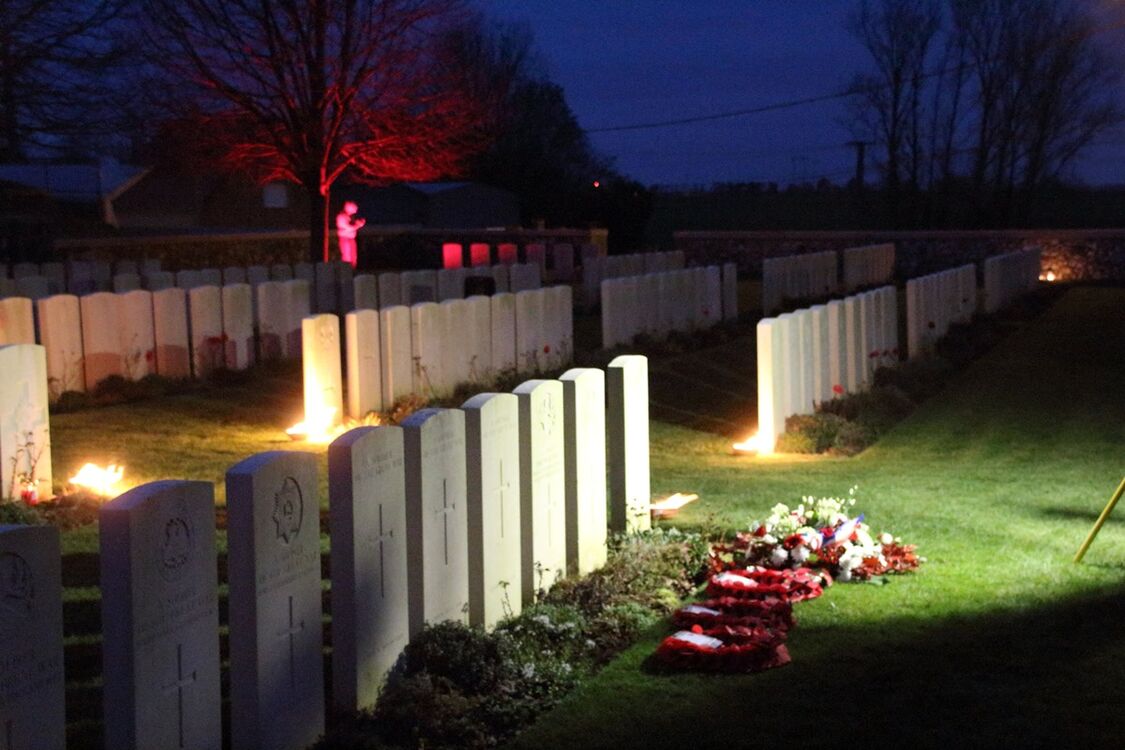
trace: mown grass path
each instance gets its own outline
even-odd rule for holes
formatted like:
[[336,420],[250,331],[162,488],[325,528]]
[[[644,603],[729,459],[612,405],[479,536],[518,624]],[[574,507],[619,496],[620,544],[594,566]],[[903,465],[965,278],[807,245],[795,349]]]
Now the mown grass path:
[[853,459],[745,459],[727,455],[728,438],[655,423],[653,427],[653,491],[693,490],[704,497],[675,520],[680,527],[738,529],[779,501],[794,504],[803,495],[840,495],[858,484],[859,505],[876,531],[889,530],[916,544],[928,561],[918,574],[893,578],[889,585],[835,585],[819,600],[797,605],[798,627],[790,636],[791,666],[758,675],[655,675],[644,664],[666,631],[653,632],[518,738],[517,748],[632,747],[659,748],[853,746],[884,747],[1121,747],[1120,723],[1125,695],[1125,509],[1110,520],[1081,566],[1070,559],[1125,469],[1125,289],[1076,287],[1030,325],[1022,326],[868,451]]

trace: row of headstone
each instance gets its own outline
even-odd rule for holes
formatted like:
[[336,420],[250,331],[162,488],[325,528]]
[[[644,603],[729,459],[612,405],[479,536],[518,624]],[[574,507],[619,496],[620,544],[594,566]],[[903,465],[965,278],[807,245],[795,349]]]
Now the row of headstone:
[[762,266],[762,289],[761,293],[763,314],[769,315],[782,309],[786,300],[806,300],[829,297],[839,292],[837,252],[833,251],[820,252],[764,259]]
[[582,303],[585,308],[592,309],[600,303],[601,285],[604,280],[616,278],[629,277],[684,269],[686,265],[686,257],[683,251],[670,251],[608,256],[602,256],[595,253],[583,254],[582,263]]
[[888,283],[894,278],[895,264],[895,247],[893,242],[875,245],[845,249],[842,253],[843,275],[843,290],[849,293],[861,288]]
[[953,323],[968,323],[976,312],[977,302],[976,267],[972,263],[958,267],[908,280],[905,286],[907,355],[912,359],[932,351],[934,344],[946,334]]
[[347,415],[356,420],[371,411],[384,411],[410,392],[429,398],[449,397],[461,383],[488,384],[506,374],[531,374],[559,370],[570,362],[573,351],[573,313],[570,287],[564,285],[520,292],[390,307],[380,310],[356,310],[345,316],[346,413],[340,361],[341,344],[338,318],[330,314],[305,318],[303,351],[306,422],[331,427]]
[[[498,265],[467,268],[430,269],[400,272],[387,272],[376,275],[362,274],[355,276],[353,283],[354,309],[383,309],[399,305],[411,305],[426,302],[442,302],[453,299],[461,299],[481,293],[480,286],[473,283],[475,279],[489,280],[484,285],[491,294],[515,292],[541,288],[543,279],[536,264],[518,263],[510,266]],[[475,285],[479,290],[473,291]]]
[[234,284],[221,287],[203,286],[186,291],[175,287],[153,292],[138,290],[121,293],[97,292],[80,297],[68,294],[54,295],[38,300],[34,308],[27,298],[0,299],[0,341],[7,343],[34,343],[36,330],[46,353],[46,381],[52,402],[66,392],[91,390],[108,377],[117,376],[136,381],[152,373],[175,379],[203,377],[219,367],[237,370],[248,368],[257,358],[251,286],[245,284]]
[[737,291],[736,268],[733,263],[723,266],[700,267],[603,280],[601,288],[602,345],[604,349],[630,344],[641,334],[661,339],[672,333],[710,328],[722,320],[737,317]]
[[819,305],[760,320],[756,330],[759,450],[764,453],[772,452],[777,437],[784,432],[786,418],[793,415],[814,413],[816,404],[828,401],[838,395],[859,392],[870,385],[876,368],[898,362],[898,332],[897,289],[891,285]]
[[985,313],[993,313],[1001,309],[1025,294],[1035,289],[1041,270],[1041,248],[1033,247],[1013,252],[986,258],[983,263],[984,300],[983,305]]
[[[458,409],[425,409],[396,426],[362,427],[344,434],[329,447],[329,518],[331,537],[332,692],[334,708],[347,711],[371,708],[401,651],[425,624],[451,620],[489,627],[519,610],[564,576],[586,574],[605,564],[607,529],[626,532],[649,528],[647,361],[630,354],[611,361],[608,370],[571,369],[558,380],[529,380],[510,393],[480,393]],[[102,506],[99,516],[103,669],[105,747],[199,748],[219,750],[223,745],[217,549],[213,484],[195,481],[157,481],[133,489]],[[230,746],[236,750],[295,750],[313,744],[325,729],[320,509],[316,456],[310,453],[273,451],[252,456],[227,471]],[[0,527],[0,580],[4,609],[0,624],[0,720],[6,746],[61,750],[66,744],[61,555],[58,531],[50,527]]]
[[[557,282],[569,282],[573,280],[576,266],[574,245],[568,243],[530,243],[524,246],[522,254],[518,245],[514,243],[499,243],[494,247],[487,243],[472,243],[467,246],[468,254],[466,258],[466,247],[459,243],[444,243],[442,247],[443,269],[482,268],[493,266],[515,266],[521,263],[536,266],[542,279]],[[584,258],[588,248],[598,251],[595,245],[583,245]]]

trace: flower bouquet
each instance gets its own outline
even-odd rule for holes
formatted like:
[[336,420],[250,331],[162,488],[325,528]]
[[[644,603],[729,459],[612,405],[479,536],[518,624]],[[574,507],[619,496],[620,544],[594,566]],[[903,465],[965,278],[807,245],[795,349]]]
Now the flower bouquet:
[[781,571],[814,567],[823,577],[823,586],[833,581],[865,580],[890,573],[903,573],[916,569],[923,560],[915,552],[914,545],[903,545],[901,540],[888,533],[875,536],[861,514],[853,517],[850,513],[855,504],[855,486],[846,498],[820,498],[806,497],[794,509],[782,504],[775,505],[764,521],[753,520],[748,531],[737,533],[733,542],[717,544],[712,549],[712,570],[718,572],[757,567]]
[[665,639],[656,651],[656,657],[670,668],[728,672],[754,672],[788,664],[791,658],[785,645],[785,634],[738,626],[724,625],[707,628],[697,625],[691,629],[679,631]]

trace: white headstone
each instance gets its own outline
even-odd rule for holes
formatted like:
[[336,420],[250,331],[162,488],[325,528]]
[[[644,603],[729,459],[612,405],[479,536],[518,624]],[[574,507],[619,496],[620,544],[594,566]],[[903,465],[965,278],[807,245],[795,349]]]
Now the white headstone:
[[517,367],[515,302],[515,295],[508,293],[499,293],[490,298],[492,370],[495,376],[504,376],[514,374]]
[[855,393],[862,389],[863,383],[865,353],[861,350],[863,346],[860,335],[859,299],[855,295],[844,298],[843,303],[846,361],[845,382],[845,390],[849,393]]
[[118,327],[123,357],[125,378],[136,381],[156,371],[156,359],[153,323],[152,293],[140,289],[116,295],[118,304]]
[[466,269],[462,267],[441,269],[437,271],[437,301],[441,302],[454,299],[462,299],[465,295],[464,291],[465,281],[468,275]]
[[323,659],[319,514],[316,457],[310,453],[276,451],[257,454],[230,468],[225,476],[228,517],[231,745],[234,750],[300,750],[313,743],[324,731]]
[[232,266],[222,269],[222,285],[226,286],[230,285],[247,283],[247,270],[242,267]]
[[414,363],[413,392],[426,398],[438,398],[449,395],[452,391],[444,370],[445,348],[444,344],[445,332],[445,316],[441,307],[437,303],[427,302],[412,305],[410,309],[411,325],[412,358]]
[[52,469],[48,406],[46,359],[44,347],[34,344],[0,345],[0,372],[5,374],[0,383],[0,498],[20,498],[23,492],[33,492],[37,498],[51,498],[52,480]]
[[201,272],[197,270],[182,270],[175,273],[176,286],[186,290],[190,290],[196,287],[204,285],[203,278]]
[[288,359],[295,359],[301,356],[303,335],[302,330],[302,320],[310,315],[310,283],[304,279],[296,278],[284,283],[289,296],[288,303],[288,333],[285,338],[285,351],[284,356]]
[[828,376],[829,380],[828,385],[832,398],[839,396],[846,390],[847,352],[846,348],[847,342],[845,323],[844,304],[839,300],[832,300],[826,304],[826,313],[828,333],[828,357],[829,367]]
[[305,423],[311,430],[314,426],[328,429],[338,424],[344,419],[341,368],[341,345],[338,316],[331,314],[320,314],[304,318],[302,322],[302,362]]
[[187,293],[181,289],[173,287],[152,293],[153,315],[153,328],[156,363],[156,372],[162,376],[174,379],[182,379],[191,377],[191,352],[188,323]]
[[495,265],[490,267],[490,272],[494,282],[495,289],[495,293],[510,293],[510,277],[508,265]]
[[255,287],[270,280],[270,272],[268,267],[261,265],[254,265],[246,268],[246,282]]
[[563,390],[565,483],[568,572],[584,575],[602,566],[606,559],[607,518],[605,376],[602,370],[594,368],[577,368],[566,371],[560,378]]
[[262,360],[277,360],[285,356],[289,326],[289,303],[290,295],[283,282],[275,281],[267,281],[258,285],[255,291],[257,299],[257,318],[260,356]]
[[35,325],[33,301],[29,298],[20,296],[0,299],[0,345],[15,344],[35,344]]
[[222,750],[219,632],[214,503],[214,490],[211,482],[159,481],[136,487],[103,506],[99,511],[105,732],[105,747],[196,748]]
[[141,288],[141,280],[138,274],[132,273],[118,273],[113,278],[113,291],[116,293],[123,293],[139,289]]
[[65,750],[66,738],[61,554],[58,530],[50,526],[0,526],[0,666],[0,738],[5,741],[4,749]]
[[152,292],[156,292],[176,286],[175,279],[175,275],[170,272],[164,271],[155,271],[144,276],[144,288]]
[[513,391],[519,399],[520,451],[520,484],[522,543],[522,591],[524,602],[534,602],[539,592],[547,591],[566,574],[566,502],[565,485],[563,393],[562,384],[555,380],[531,380],[523,383]]
[[521,564],[519,410],[517,396],[510,394],[481,393],[464,403],[466,437],[469,598],[469,623],[490,628],[506,616],[517,616],[522,609]]
[[453,409],[422,409],[403,421],[405,453],[408,574],[410,637],[416,636],[426,622],[435,623],[448,620],[466,622],[469,602],[465,420],[463,411]]
[[827,308],[825,305],[816,305],[810,308],[812,332],[812,355],[811,359],[812,373],[812,395],[814,403],[822,403],[832,399],[831,379],[828,340],[829,334]]
[[380,358],[384,408],[390,409],[399,399],[413,392],[414,367],[411,334],[411,313],[409,307],[398,305],[380,310]]
[[217,369],[223,367],[225,355],[222,333],[222,315],[221,292],[219,287],[207,285],[191,288],[188,292],[188,297],[193,369],[195,377],[204,378]]
[[118,305],[116,296],[110,293],[98,292],[80,298],[82,325],[85,382],[87,390],[92,390],[103,380],[114,375],[124,375],[124,360],[118,333]]
[[359,420],[369,412],[384,410],[383,401],[380,358],[379,314],[374,308],[348,312],[345,318],[347,389],[348,417]]
[[784,374],[780,366],[783,348],[782,333],[782,325],[777,318],[762,318],[756,327],[757,390],[758,428],[757,436],[759,452],[766,454],[772,453],[778,436],[784,432],[785,407],[783,385]]
[[437,276],[434,270],[422,270],[420,271],[408,271],[400,274],[401,288],[401,303],[407,305],[412,305],[427,302],[438,302]]
[[512,265],[509,270],[510,286],[510,292],[515,293],[522,291],[537,289],[541,286],[540,268],[538,264],[529,263]]
[[293,279],[293,268],[288,264],[281,263],[283,264],[272,264],[269,271],[271,280],[280,281],[288,281]]
[[[67,391],[85,391],[79,298],[72,295],[55,295],[38,301],[40,339],[45,350],[49,397],[53,403],[61,394]],[[0,301],[0,311],[4,307]]]
[[611,529],[621,533],[651,528],[650,499],[648,364],[646,357],[639,355],[620,355],[610,362],[606,375],[607,401],[607,432],[611,514]]
[[223,284],[223,279],[222,270],[215,268],[206,268],[199,271],[199,276],[201,284],[207,286],[212,286],[221,287]]
[[253,364],[255,359],[255,344],[254,340],[252,300],[253,290],[248,284],[238,283],[222,287],[221,295],[225,366],[232,370],[244,370]]
[[441,368],[447,389],[452,392],[460,385],[471,380],[471,365],[472,347],[468,304],[464,299],[450,299],[439,304],[440,312],[443,319],[442,346],[442,364]]
[[490,297],[475,295],[464,301],[464,310],[467,334],[466,339],[468,347],[468,381],[475,383],[489,383],[494,379],[492,343],[492,305]]
[[332,660],[333,702],[337,709],[347,711],[372,709],[387,675],[408,642],[408,610],[404,444],[402,428],[392,426],[356,428],[336,439],[328,448],[331,544],[332,612]]
[[544,298],[540,289],[520,291],[515,294],[515,306],[517,372],[522,373],[538,373],[540,365],[540,351],[543,344],[544,310]]

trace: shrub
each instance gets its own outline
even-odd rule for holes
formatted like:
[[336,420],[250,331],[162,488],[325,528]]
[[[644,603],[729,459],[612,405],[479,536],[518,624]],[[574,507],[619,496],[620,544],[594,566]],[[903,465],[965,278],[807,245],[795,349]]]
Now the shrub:
[[778,437],[775,444],[775,451],[779,453],[800,454],[813,454],[818,453],[815,440],[812,436],[802,432],[786,432]]
[[846,422],[841,426],[833,446],[833,452],[839,455],[848,456],[856,455],[875,442],[877,435],[867,426],[858,422]]
[[783,452],[804,453],[819,453],[827,451],[834,443],[837,434],[844,421],[841,417],[835,414],[824,412],[820,412],[809,415],[796,415],[786,418],[786,433],[781,436],[782,441],[792,434],[791,440],[794,448],[802,448],[810,445],[812,449],[802,450],[777,448]]
[[14,501],[0,501],[0,525],[35,525],[40,523],[39,516],[29,507],[22,502]]
[[942,356],[929,356],[906,361],[893,368],[881,368],[876,371],[874,381],[876,387],[892,386],[898,389],[914,402],[918,403],[938,393],[953,371],[953,365]]

